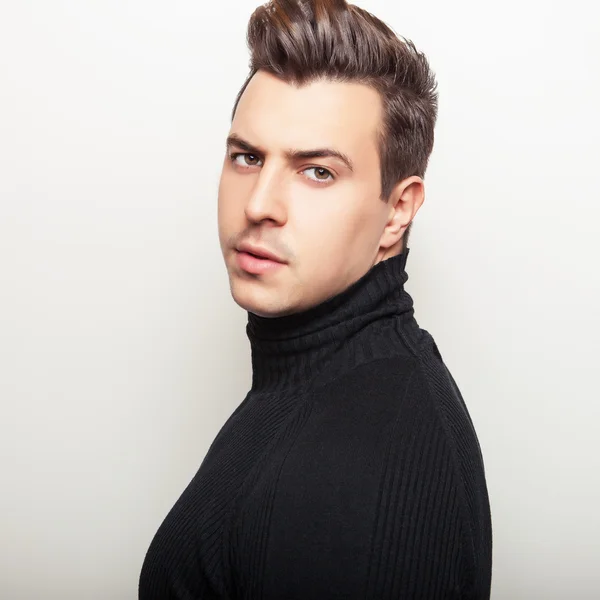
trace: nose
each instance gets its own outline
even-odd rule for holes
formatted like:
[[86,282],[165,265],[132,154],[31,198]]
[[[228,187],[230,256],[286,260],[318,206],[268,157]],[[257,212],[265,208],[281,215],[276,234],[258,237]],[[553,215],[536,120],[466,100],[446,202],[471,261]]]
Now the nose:
[[265,167],[262,168],[245,206],[245,213],[248,220],[252,223],[260,223],[266,221],[271,221],[278,225],[283,225],[287,219],[287,211],[282,195],[282,183],[283,179],[282,175],[273,168],[269,170]]

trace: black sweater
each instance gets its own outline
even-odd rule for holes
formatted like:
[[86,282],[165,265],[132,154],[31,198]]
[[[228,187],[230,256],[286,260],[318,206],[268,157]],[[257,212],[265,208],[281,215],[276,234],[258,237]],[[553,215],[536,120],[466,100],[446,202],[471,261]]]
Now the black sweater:
[[247,332],[252,346],[253,386],[215,438],[199,470],[156,533],[143,564],[139,586],[140,600],[242,600],[343,600],[486,599],[490,596],[492,549],[490,508],[480,447],[466,405],[430,334],[416,323],[411,296],[405,291],[407,251],[379,263],[347,290],[316,307],[294,315],[272,319],[249,314]]

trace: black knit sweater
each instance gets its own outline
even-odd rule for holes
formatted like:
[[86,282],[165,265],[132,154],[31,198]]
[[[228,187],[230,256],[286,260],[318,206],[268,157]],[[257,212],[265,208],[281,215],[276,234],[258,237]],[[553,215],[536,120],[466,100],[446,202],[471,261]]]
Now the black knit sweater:
[[490,594],[492,551],[490,508],[480,447],[466,405],[430,334],[416,323],[411,296],[405,291],[407,251],[379,263],[347,290],[316,307],[293,315],[271,319],[249,314],[247,331],[252,347],[252,388],[218,433],[198,471],[157,532],[143,564],[139,586],[140,600],[200,599],[341,600],[488,599]]

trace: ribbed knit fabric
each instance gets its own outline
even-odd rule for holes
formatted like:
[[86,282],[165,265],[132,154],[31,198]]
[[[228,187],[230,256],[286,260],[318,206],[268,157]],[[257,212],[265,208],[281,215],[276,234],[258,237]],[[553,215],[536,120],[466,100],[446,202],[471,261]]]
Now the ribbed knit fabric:
[[253,386],[215,438],[199,470],[157,531],[143,564],[139,586],[139,600],[342,600],[489,599],[491,582],[492,540],[490,509],[480,446],[463,398],[431,335],[416,323],[411,296],[405,291],[407,251],[377,264],[367,274],[341,294],[305,312],[270,320],[249,313],[247,332],[252,346]]

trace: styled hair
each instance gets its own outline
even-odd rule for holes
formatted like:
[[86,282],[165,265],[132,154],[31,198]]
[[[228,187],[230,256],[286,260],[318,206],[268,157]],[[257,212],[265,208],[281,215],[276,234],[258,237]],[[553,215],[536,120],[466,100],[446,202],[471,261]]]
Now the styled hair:
[[[412,41],[397,35],[390,27],[365,10],[342,0],[272,0],[254,10],[248,25],[247,41],[250,52],[250,72],[236,98],[232,114],[233,119],[239,101],[250,80],[258,70],[264,70],[291,84],[299,86],[321,79],[337,82],[353,82],[365,84],[377,90],[382,98],[383,114],[377,139],[381,169],[381,200],[387,201],[395,184],[412,175],[424,177],[433,144],[438,105],[437,83],[424,54],[418,51]],[[403,235],[403,250],[406,246],[412,225],[412,221]]]

